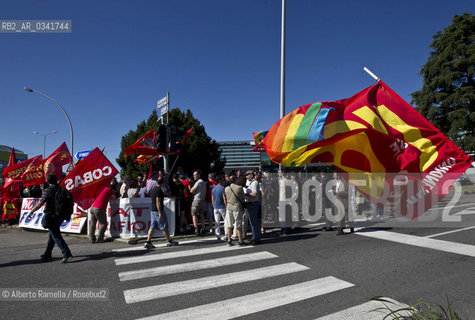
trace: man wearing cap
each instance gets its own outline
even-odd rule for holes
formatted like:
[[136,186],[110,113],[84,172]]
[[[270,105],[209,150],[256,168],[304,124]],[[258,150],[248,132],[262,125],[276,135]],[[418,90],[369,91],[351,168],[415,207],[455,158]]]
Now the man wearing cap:
[[250,244],[259,244],[261,240],[261,230],[260,230],[258,213],[259,209],[259,200],[258,195],[260,192],[259,183],[254,177],[254,173],[252,170],[248,170],[245,174],[247,179],[245,191],[247,206],[247,214],[251,228],[253,238]]

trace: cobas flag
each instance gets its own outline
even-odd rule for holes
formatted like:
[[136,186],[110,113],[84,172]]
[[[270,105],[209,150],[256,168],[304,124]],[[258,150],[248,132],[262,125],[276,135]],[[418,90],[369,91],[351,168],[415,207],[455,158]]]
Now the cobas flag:
[[92,204],[99,194],[110,182],[118,173],[117,169],[109,161],[97,147],[91,153],[80,162],[65,178],[60,185],[66,188],[73,196],[74,202],[78,204],[82,209],[87,210]]
[[293,111],[271,127],[262,144],[270,159],[277,163],[287,166],[298,166],[311,163],[322,162],[333,165],[341,172],[348,173],[346,177],[371,201],[386,209],[412,218],[416,218],[445,196],[453,182],[471,165],[472,160],[439,130],[381,81],[365,89],[348,99],[304,105]]

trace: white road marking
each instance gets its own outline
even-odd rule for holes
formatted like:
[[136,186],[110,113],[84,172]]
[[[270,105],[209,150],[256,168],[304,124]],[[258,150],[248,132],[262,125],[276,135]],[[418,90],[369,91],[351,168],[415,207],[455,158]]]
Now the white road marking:
[[[337,312],[326,316],[321,317],[315,320],[380,320],[384,318],[385,316],[391,312],[387,307],[391,308],[391,310],[396,310],[400,308],[406,308],[407,305],[394,300],[389,298],[381,298],[389,301],[392,303],[386,303],[379,301],[369,301],[365,303],[346,309]],[[404,315],[408,316],[411,314],[407,311],[403,311],[399,315]],[[381,308],[381,310],[375,310]]]
[[453,215],[455,216],[466,215],[470,215],[475,214],[475,208],[473,207],[469,208],[468,208],[464,210],[458,212]]
[[249,262],[262,260],[266,259],[277,258],[278,256],[266,251],[239,255],[228,257],[220,258],[198,261],[179,264],[162,266],[158,267],[123,272],[119,273],[119,277],[120,281],[125,281],[160,276],[185,272],[199,270],[208,269]]
[[363,236],[405,244],[410,245],[442,251],[446,252],[475,257],[475,246],[473,245],[464,244],[452,242],[424,237],[409,235],[400,233],[377,230],[373,231],[366,229],[368,231],[354,233]]
[[[142,243],[142,245],[137,246],[124,248],[117,249],[113,249],[112,252],[119,252],[138,251],[146,251],[151,249],[144,248]],[[196,243],[216,243],[216,239],[200,239],[198,240],[193,240],[179,241],[180,245]],[[164,243],[154,243],[155,247],[158,248],[162,248],[167,247],[167,242],[162,242]]]
[[219,320],[230,319],[243,316],[315,297],[347,288],[354,286],[353,284],[330,276],[306,282],[300,283],[271,290],[263,291],[257,293],[198,306],[143,318],[140,320],[163,319],[177,319],[182,320],[186,319],[195,320]]
[[460,229],[453,230],[436,234],[430,235],[428,236],[424,236],[427,238],[431,238],[440,236],[454,233],[468,230],[475,229],[475,226],[470,226],[472,227],[468,227]]
[[[283,264],[236,272],[207,277],[202,277],[189,280],[133,289],[124,291],[124,297],[127,304],[151,300],[193,292],[235,284],[240,284],[251,281],[302,271],[310,269],[307,267],[293,262]],[[176,319],[174,317],[169,319]]]
[[211,254],[219,252],[228,251],[239,250],[249,248],[253,248],[253,246],[246,246],[242,247],[238,246],[228,247],[224,245],[210,247],[187,250],[162,253],[157,253],[138,256],[123,258],[119,258],[115,259],[116,265],[121,265],[161,260],[191,256],[201,255],[206,254]]

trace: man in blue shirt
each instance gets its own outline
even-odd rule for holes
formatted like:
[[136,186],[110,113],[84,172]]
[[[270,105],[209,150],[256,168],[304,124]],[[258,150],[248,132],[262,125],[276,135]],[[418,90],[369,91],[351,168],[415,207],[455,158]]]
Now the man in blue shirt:
[[[222,217],[223,222],[225,220],[226,212],[226,203],[224,187],[224,180],[222,176],[219,176],[217,179],[218,184],[212,189],[212,203],[214,210],[214,215],[215,233],[217,240],[221,240],[220,222]],[[224,227],[225,239],[227,239],[227,229]]]

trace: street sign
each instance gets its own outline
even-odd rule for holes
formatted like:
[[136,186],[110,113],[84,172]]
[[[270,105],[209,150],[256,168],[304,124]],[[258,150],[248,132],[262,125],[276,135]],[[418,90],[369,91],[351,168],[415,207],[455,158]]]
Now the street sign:
[[79,160],[83,159],[93,151],[91,150],[82,150],[84,151],[80,151],[76,153],[75,157]]
[[168,96],[165,96],[165,97],[157,101],[157,108],[160,108],[166,105],[168,105]]
[[161,109],[160,114],[162,116],[168,112],[168,104],[167,106]]
[[71,164],[70,162],[66,171],[67,173],[71,172],[74,168],[74,165],[71,161]]

